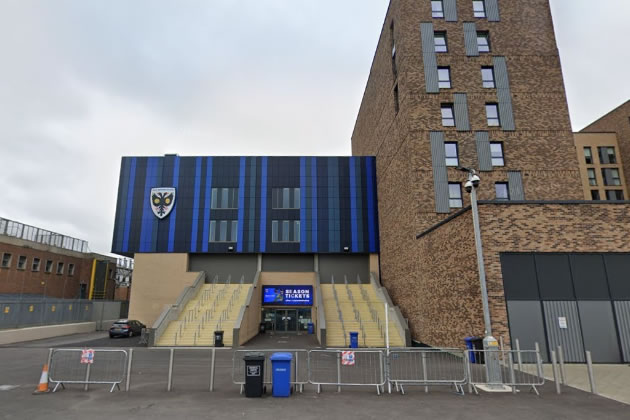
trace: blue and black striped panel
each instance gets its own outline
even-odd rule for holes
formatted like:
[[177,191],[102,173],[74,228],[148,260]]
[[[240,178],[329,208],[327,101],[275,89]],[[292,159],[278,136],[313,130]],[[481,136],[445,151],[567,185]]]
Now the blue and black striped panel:
[[[350,253],[379,253],[375,157],[182,157],[169,155],[162,157],[123,157],[121,167],[112,252],[129,255],[136,253],[169,252],[186,253],[342,253],[346,247]],[[176,200],[171,213],[161,220],[154,216],[150,203],[150,190],[159,187],[176,187]],[[237,242],[210,242],[210,223],[214,220],[238,221]],[[299,242],[272,242],[272,224],[272,220],[300,222]],[[238,209],[211,209],[211,188],[239,188]],[[273,209],[272,204],[273,188],[300,188],[300,209]]]

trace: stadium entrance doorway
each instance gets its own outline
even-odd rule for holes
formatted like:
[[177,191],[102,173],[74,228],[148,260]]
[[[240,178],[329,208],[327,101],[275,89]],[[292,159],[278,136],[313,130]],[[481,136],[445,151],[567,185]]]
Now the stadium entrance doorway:
[[311,321],[311,308],[263,308],[263,321],[265,324],[265,330],[270,332],[279,333],[307,333],[308,329],[308,325]]

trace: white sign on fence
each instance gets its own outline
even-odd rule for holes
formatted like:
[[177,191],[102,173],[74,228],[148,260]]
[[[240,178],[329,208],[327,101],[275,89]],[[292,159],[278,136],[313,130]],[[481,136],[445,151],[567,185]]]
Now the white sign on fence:
[[355,352],[353,351],[343,351],[342,354],[342,365],[350,366],[354,366],[355,364]]
[[567,329],[568,328],[567,321],[566,317],[560,317],[558,318],[559,328],[563,329]]
[[94,350],[92,349],[86,349],[82,351],[81,359],[80,363],[83,364],[92,364],[94,360]]

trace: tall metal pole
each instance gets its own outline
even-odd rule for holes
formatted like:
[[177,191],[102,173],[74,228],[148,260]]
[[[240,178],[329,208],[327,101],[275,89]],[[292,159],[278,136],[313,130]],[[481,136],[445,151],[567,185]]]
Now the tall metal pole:
[[[473,215],[473,222],[477,259],[480,282],[483,308],[485,329],[485,336],[492,336],[491,322],[490,317],[488,297],[486,281],[485,267],[484,263],[481,237],[476,192],[476,188],[473,186],[471,193],[471,203]],[[471,172],[469,175],[469,180],[471,180],[472,174]]]

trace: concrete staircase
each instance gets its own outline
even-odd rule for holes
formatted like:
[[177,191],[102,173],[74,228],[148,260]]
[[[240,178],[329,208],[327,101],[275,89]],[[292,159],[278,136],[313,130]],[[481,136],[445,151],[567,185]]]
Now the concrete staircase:
[[[324,305],[326,321],[326,346],[331,347],[349,347],[349,332],[359,332],[359,347],[385,347],[385,302],[371,284],[322,284],[321,289]],[[404,347],[405,343],[394,318],[390,315],[389,324],[390,347]]]
[[158,346],[214,346],[214,330],[224,330],[224,346],[232,346],[234,324],[252,286],[251,284],[204,284],[194,298],[190,300],[182,312],[178,320],[171,322],[156,344]]

